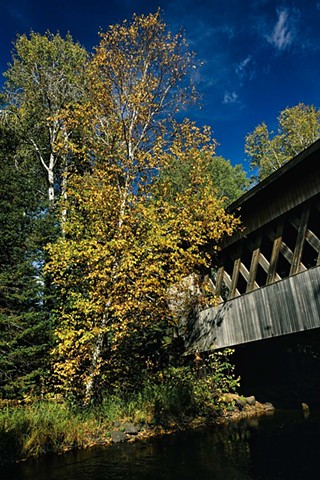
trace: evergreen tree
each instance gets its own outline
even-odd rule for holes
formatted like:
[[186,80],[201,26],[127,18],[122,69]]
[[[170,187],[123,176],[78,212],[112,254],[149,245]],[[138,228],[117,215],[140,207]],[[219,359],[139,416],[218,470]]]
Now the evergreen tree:
[[48,350],[50,342],[50,325],[42,271],[43,263],[43,245],[48,234],[48,225],[44,214],[46,207],[41,195],[41,182],[45,187],[45,180],[38,169],[21,172],[15,166],[14,159],[17,143],[12,131],[7,130],[2,127],[0,133],[0,229],[1,233],[0,240],[0,398],[14,398],[24,396],[33,391],[38,391],[48,370]]
[[5,74],[6,80],[1,96],[2,106],[0,110],[1,129],[0,150],[0,226],[1,230],[0,247],[0,397],[14,397],[24,395],[42,384],[48,370],[51,335],[50,314],[54,301],[50,279],[42,274],[46,261],[45,245],[59,234],[63,218],[57,219],[55,211],[55,199],[65,192],[64,175],[72,162],[68,148],[69,136],[60,117],[61,111],[75,100],[79,101],[84,91],[83,68],[87,55],[86,51],[68,35],[64,39],[58,34],[47,32],[43,35],[31,32],[30,36],[18,35],[14,47],[11,64]]

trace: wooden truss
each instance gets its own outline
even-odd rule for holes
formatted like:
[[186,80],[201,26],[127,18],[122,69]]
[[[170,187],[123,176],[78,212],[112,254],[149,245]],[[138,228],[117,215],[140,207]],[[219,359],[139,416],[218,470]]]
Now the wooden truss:
[[219,267],[214,276],[213,281],[216,296],[223,302],[262,287],[270,285],[278,281],[313,267],[320,265],[320,198],[316,197],[311,201],[306,202],[247,236],[244,235],[241,239],[221,252]]

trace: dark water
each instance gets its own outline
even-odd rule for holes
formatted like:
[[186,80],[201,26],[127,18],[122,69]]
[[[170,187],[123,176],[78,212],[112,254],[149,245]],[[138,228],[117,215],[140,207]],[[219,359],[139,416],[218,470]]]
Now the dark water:
[[201,431],[180,433],[148,441],[131,444],[118,444],[108,448],[102,448],[53,457],[47,457],[38,462],[24,463],[0,469],[0,480],[120,480],[124,479],[141,480],[273,480],[318,479],[320,475],[320,413],[312,413],[306,419],[301,411],[287,412],[278,411],[272,415],[220,428],[211,428]]

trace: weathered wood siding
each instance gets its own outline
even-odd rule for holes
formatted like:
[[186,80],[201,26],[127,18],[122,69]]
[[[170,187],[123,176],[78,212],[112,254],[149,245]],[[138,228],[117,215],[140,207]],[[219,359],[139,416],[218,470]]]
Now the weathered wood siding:
[[252,291],[313,267],[320,265],[320,194],[298,206],[281,216],[226,248],[219,255],[218,272],[214,275],[213,282],[216,296],[222,302]]
[[242,344],[254,341],[316,328],[320,328],[320,267],[315,267],[308,270],[228,301],[216,307],[202,311],[192,320],[187,324],[181,325],[181,331],[184,338],[187,353],[192,353],[198,351],[204,351]]
[[181,326],[187,352],[202,351],[231,346],[320,327],[320,139],[308,148],[231,205],[229,211],[240,214],[245,231],[238,232],[225,241],[219,256],[217,270],[213,270],[211,279],[215,294],[221,303],[219,306],[201,312],[189,323],[182,319]]
[[230,211],[236,213],[238,211],[245,227],[245,231],[234,235],[225,241],[225,246],[229,245],[235,242],[244,235],[247,235],[296,207],[319,193],[320,187],[320,139],[296,157],[291,160],[236,201],[230,207]]

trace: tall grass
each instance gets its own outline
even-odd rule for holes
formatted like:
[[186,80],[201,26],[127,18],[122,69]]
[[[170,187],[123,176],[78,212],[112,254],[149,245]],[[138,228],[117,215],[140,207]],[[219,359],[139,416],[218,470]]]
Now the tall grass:
[[170,368],[145,382],[137,392],[129,392],[122,391],[112,395],[106,393],[99,405],[84,409],[63,401],[36,401],[28,405],[0,406],[0,463],[38,456],[45,453],[59,453],[75,448],[79,448],[103,442],[109,437],[110,430],[114,428],[114,422],[131,421],[149,426],[164,426],[184,424],[201,415],[214,418],[222,409],[221,396],[227,391],[233,391],[239,383],[229,371],[230,364],[222,358],[222,363],[216,356],[203,363],[200,370],[195,370],[188,367]]
[[10,407],[4,407],[0,413],[0,463],[31,457],[35,457],[48,452],[60,453],[73,448],[86,446],[92,442],[93,437],[98,435],[100,425],[97,419],[92,416],[85,417],[84,413],[72,411],[66,403],[59,403],[39,401],[29,405]]

